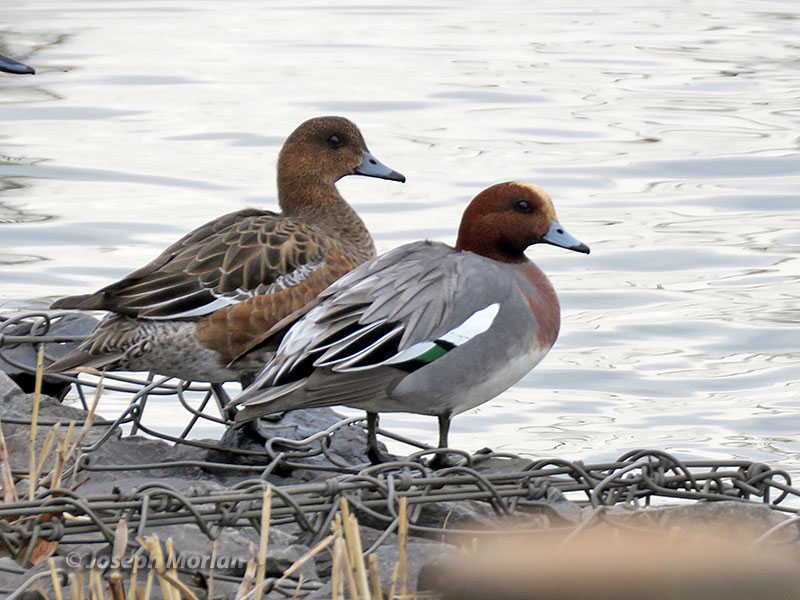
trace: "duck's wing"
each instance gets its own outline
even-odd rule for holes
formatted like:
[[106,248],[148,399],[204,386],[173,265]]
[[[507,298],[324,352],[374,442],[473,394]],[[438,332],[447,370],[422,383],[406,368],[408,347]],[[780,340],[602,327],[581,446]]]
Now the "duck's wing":
[[153,319],[196,319],[252,297],[280,291],[299,285],[312,273],[325,266],[326,249],[333,242],[317,229],[300,221],[267,211],[247,209],[223,216],[194,230],[172,245],[149,264],[93,294],[64,298],[55,302],[51,308],[70,308],[105,310],[133,317]]
[[244,407],[236,419],[242,421],[278,411],[373,401],[391,390],[403,377],[439,358],[489,328],[498,312],[499,303],[470,292],[468,282],[488,268],[486,275],[491,281],[491,261],[470,253],[457,253],[450,247],[440,243],[420,242],[404,246],[360,266],[325,290],[319,297],[319,304],[289,329],[273,358],[256,379],[232,404]]

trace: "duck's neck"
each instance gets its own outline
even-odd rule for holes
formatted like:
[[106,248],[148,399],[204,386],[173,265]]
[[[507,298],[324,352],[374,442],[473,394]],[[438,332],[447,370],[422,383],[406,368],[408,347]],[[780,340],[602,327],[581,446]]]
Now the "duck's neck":
[[282,176],[279,172],[278,181],[278,197],[280,206],[284,214],[288,216],[301,218],[306,222],[314,225],[341,243],[346,252],[353,261],[360,263],[375,256],[374,243],[365,225],[356,212],[339,193],[333,182],[322,181],[318,176]]
[[525,264],[531,262],[524,253],[527,246],[519,247],[508,240],[492,234],[488,227],[473,226],[466,220],[462,220],[455,249],[459,251],[470,251],[494,260],[511,264]]

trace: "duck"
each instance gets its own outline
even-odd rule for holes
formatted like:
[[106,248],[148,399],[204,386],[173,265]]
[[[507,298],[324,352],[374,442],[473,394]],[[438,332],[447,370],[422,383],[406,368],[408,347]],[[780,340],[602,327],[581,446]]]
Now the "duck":
[[[279,325],[286,329],[274,354],[249,387],[231,401],[237,424],[284,411],[340,405],[367,411],[367,455],[373,464],[391,460],[377,445],[378,413],[401,412],[437,416],[439,429],[438,448],[447,448],[451,417],[490,400],[517,382],[542,360],[557,340],[560,327],[560,306],[556,292],[544,272],[524,254],[533,244],[549,244],[588,255],[590,248],[568,233],[558,221],[552,200],[543,188],[529,183],[511,181],[492,185],[475,196],[463,213],[455,246],[428,240],[403,245],[363,264],[325,289],[290,322]],[[436,452],[433,465],[446,453]]]
[[335,280],[376,255],[374,242],[362,219],[338,192],[335,183],[344,176],[357,175],[404,182],[405,176],[381,163],[368,149],[361,132],[353,122],[340,116],[324,116],[306,120],[288,136],[279,154],[277,169],[278,202],[282,212],[249,208],[223,215],[187,233],[148,264],[94,293],[66,297],[53,302],[51,309],[108,310],[108,314],[87,339],[45,369],[51,373],[72,371],[81,367],[102,370],[143,371],[216,385],[237,380],[245,385],[263,368],[271,349],[261,343],[258,350],[249,350],[272,325],[305,305]]
[[35,74],[35,70],[31,67],[4,55],[0,54],[0,71],[16,74]]

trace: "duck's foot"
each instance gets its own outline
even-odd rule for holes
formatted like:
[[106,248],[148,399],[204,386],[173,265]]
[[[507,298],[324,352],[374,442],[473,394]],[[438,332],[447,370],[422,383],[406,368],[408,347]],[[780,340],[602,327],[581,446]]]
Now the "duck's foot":
[[391,462],[395,462],[402,459],[395,455],[383,451],[377,446],[368,445],[367,448],[366,454],[372,464],[375,465]]
[[427,465],[431,470],[436,470],[458,466],[464,463],[464,459],[462,455],[448,453],[445,448],[442,451],[435,453],[431,459],[427,461]]
[[288,412],[287,410],[283,412],[260,416],[259,419],[270,423],[277,423],[281,421],[285,416]]

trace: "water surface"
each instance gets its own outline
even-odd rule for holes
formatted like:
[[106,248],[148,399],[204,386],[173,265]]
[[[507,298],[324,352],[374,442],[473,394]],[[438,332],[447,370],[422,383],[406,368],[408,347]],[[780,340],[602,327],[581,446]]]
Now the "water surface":
[[[143,264],[184,232],[218,215],[248,206],[275,207],[275,157],[286,134],[315,114],[343,114],[359,124],[374,155],[409,177],[405,185],[351,176],[339,188],[365,219],[381,251],[424,237],[453,242],[461,212],[471,197],[491,183],[512,179],[536,182],[552,193],[563,226],[593,249],[590,257],[539,246],[528,252],[549,274],[562,300],[562,337],[545,361],[510,391],[455,420],[450,442],[471,451],[486,446],[530,455],[592,460],[617,457],[629,448],[650,447],[695,457],[761,459],[800,473],[800,285],[799,135],[800,127],[800,16],[793,2],[772,1],[587,3],[504,2],[495,7],[449,0],[422,4],[165,0],[72,2],[8,0],[1,49],[36,67],[35,77],[0,76],[0,308],[39,306],[57,297],[93,290]],[[392,429],[434,442],[435,419],[401,414],[383,420]],[[158,417],[181,413],[163,400]]]

